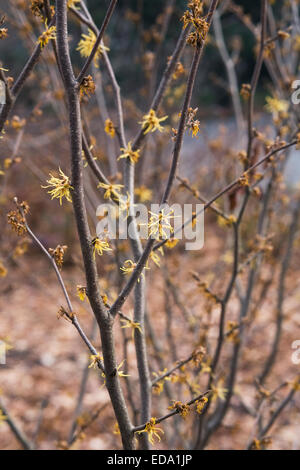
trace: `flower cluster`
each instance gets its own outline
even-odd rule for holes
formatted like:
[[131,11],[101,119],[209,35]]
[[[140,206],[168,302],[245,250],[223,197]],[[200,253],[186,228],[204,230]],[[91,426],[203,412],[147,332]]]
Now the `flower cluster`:
[[196,113],[197,115],[198,108],[194,109],[193,108],[189,108],[188,110],[187,125],[190,134],[191,132],[192,136],[193,137],[197,137],[198,134],[200,130],[200,121],[196,119],[195,120]]
[[49,250],[48,250],[51,256],[54,258],[55,262],[59,268],[62,268],[64,257],[64,255],[68,247],[66,245],[60,246],[62,245],[57,245],[57,247],[55,249],[49,248]]
[[153,392],[155,395],[159,395],[163,392],[164,388],[164,383],[168,381],[172,381],[172,374],[168,375],[167,375],[160,380],[156,380],[160,377],[161,377],[168,372],[166,367],[163,371],[153,372],[153,376],[157,379],[155,380],[152,386]]
[[44,7],[44,0],[31,0],[31,3],[30,7],[31,11],[33,14],[35,16],[43,19],[44,17],[43,11]]
[[112,138],[114,138],[116,133],[115,127],[111,119],[106,119],[105,124],[105,130],[106,134],[110,136]]
[[233,321],[228,321],[227,326],[226,336],[227,340],[236,344],[239,342],[239,327],[237,322]]
[[202,397],[198,400],[196,402],[196,412],[201,415],[208,401],[208,399],[205,395],[204,397]]
[[170,410],[175,410],[184,418],[185,418],[189,415],[190,411],[190,406],[186,404],[184,404],[180,401],[177,401],[173,400],[173,404],[167,408]]
[[89,75],[85,77],[80,85],[80,96],[81,98],[85,95],[89,97],[90,95],[95,93],[95,84],[91,75]]
[[202,1],[198,0],[193,0],[188,3],[189,10],[185,11],[185,12],[182,18],[184,28],[191,24],[194,30],[189,34],[187,42],[194,47],[198,46],[200,44],[205,41],[209,30],[209,25],[205,17],[202,17],[203,11],[203,5]]
[[20,236],[27,232],[24,215],[26,215],[29,211],[29,207],[28,205],[24,200],[20,205],[22,212],[20,210],[16,211],[10,211],[7,215],[8,222],[11,226],[14,231]]

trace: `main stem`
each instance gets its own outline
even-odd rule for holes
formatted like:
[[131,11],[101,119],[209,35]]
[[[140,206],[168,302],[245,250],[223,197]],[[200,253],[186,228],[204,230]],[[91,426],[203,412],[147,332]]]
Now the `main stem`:
[[79,95],[79,85],[75,78],[70,58],[68,43],[67,14],[66,0],[56,0],[58,54],[67,96],[70,133],[72,179],[72,185],[74,189],[72,193],[73,206],[84,264],[87,284],[87,291],[91,306],[97,321],[100,331],[106,379],[106,384],[120,429],[124,449],[134,449],[134,439],[132,428],[125,401],[118,377],[113,334],[113,321],[104,306],[99,292],[97,270],[95,261],[93,257],[91,238],[87,217],[84,198],[82,167],[82,134]]

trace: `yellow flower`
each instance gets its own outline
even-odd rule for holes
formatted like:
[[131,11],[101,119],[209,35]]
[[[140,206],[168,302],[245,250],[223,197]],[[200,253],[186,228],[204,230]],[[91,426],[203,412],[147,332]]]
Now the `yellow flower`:
[[7,215],[8,222],[11,226],[14,231],[20,236],[24,234],[27,230],[25,224],[25,220],[19,211],[10,211]]
[[290,34],[288,32],[281,30],[279,30],[278,33],[277,33],[280,38],[284,40],[290,38]]
[[[131,375],[126,374],[121,370],[119,370],[122,366],[124,364],[125,360],[123,360],[119,365],[118,367],[117,365],[117,373],[119,377],[128,377]],[[102,372],[101,376],[105,379],[106,376],[104,372]],[[106,381],[107,380],[104,380],[104,384]]]
[[[131,194],[127,193],[127,196],[120,196],[119,203],[119,207],[120,211],[125,213],[125,219],[129,217],[131,205],[131,200],[130,195]],[[132,207],[136,206],[134,205],[134,203]]]
[[124,262],[124,266],[123,266],[120,268],[123,272],[123,274],[131,274],[134,270],[136,266],[136,262],[135,264],[132,260],[129,259]]
[[220,215],[217,220],[218,220],[218,225],[219,223],[220,227],[227,227],[232,225],[237,222],[237,221],[236,217],[232,214],[227,217],[226,218]]
[[120,327],[123,328],[132,328],[132,333],[134,336],[134,331],[137,330],[141,333],[142,333],[142,331],[141,326],[139,322],[135,322],[129,319],[122,318],[120,321],[121,322],[124,324]]
[[112,251],[112,249],[110,247],[108,242],[104,240],[101,240],[97,237],[96,237],[92,240],[93,250],[93,255],[95,258],[96,253],[101,256],[103,255],[103,252],[108,251]]
[[0,408],[0,424],[2,424],[5,420],[6,422],[7,418],[4,414],[2,410]]
[[208,401],[208,399],[207,397],[204,397],[200,398],[200,399],[196,401],[196,411],[199,415],[200,414],[202,413],[205,406]]
[[86,287],[84,286],[78,285],[76,289],[77,289],[77,294],[80,300],[83,301],[85,300],[86,296]]
[[85,94],[88,97],[90,97],[90,95],[95,93],[95,88],[96,90],[95,84],[91,75],[85,76],[80,86],[80,95],[81,99]]
[[251,85],[246,83],[243,83],[241,89],[240,94],[241,96],[245,101],[249,99],[251,94]]
[[195,48],[200,41],[205,41],[206,38],[209,30],[209,25],[205,18],[201,18],[197,19],[197,24],[196,31],[192,32],[188,37],[187,42]]
[[4,39],[7,38],[8,35],[7,32],[8,31],[7,28],[0,28],[0,39]]
[[31,2],[30,9],[34,16],[39,17],[40,17],[42,20],[44,16],[43,14],[44,0],[31,0]]
[[293,48],[295,51],[299,51],[300,49],[300,35],[298,35],[300,34],[296,35],[294,41]]
[[157,419],[155,418],[151,418],[149,422],[147,422],[144,429],[140,431],[137,431],[137,434],[147,433],[149,442],[153,445],[155,444],[155,439],[156,437],[160,443],[162,437],[158,434],[160,433],[164,434],[164,432],[161,428],[157,427],[156,423]]
[[253,440],[251,448],[253,450],[266,450],[266,448],[272,444],[272,440],[271,437],[267,436],[260,440],[256,438]]
[[77,3],[80,3],[81,0],[68,0],[67,3],[67,7],[69,8],[73,8],[77,10],[79,9],[76,6]]
[[288,101],[284,100],[280,100],[280,99],[268,96],[266,99],[267,104],[265,105],[265,109],[274,116],[277,117],[279,113],[283,112],[284,113],[288,111],[289,105]]
[[172,76],[173,79],[176,80],[182,75],[185,73],[185,69],[182,63],[177,61],[175,69]]
[[[172,375],[168,375],[170,376],[165,376],[163,379],[156,381],[152,387],[153,388],[153,392],[155,395],[159,395],[163,392],[164,388],[164,383],[167,381],[172,381]],[[157,379],[167,373],[167,369],[166,367],[163,371],[153,372],[153,376]]]
[[75,314],[74,312],[68,312],[62,305],[57,312],[57,317],[58,319],[63,318],[68,321],[73,321]]
[[153,392],[155,395],[159,395],[163,392],[164,388],[164,382],[163,380],[158,382],[157,382],[153,385],[152,389],[153,387]]
[[[124,275],[131,274],[134,270],[136,267],[136,262],[135,264],[131,259],[125,261],[123,267],[120,268],[121,272],[122,270]],[[145,266],[144,269],[150,269],[149,267]],[[140,278],[139,277],[138,282],[140,282]],[[142,273],[142,276],[144,276],[144,273]]]
[[114,425],[114,429],[113,434],[118,435],[120,435],[120,431],[119,424],[116,422]]
[[298,132],[296,136],[297,138],[296,150],[300,150],[300,132],[299,133]]
[[13,345],[12,345],[9,337],[0,337],[0,340],[4,346],[6,352],[7,351],[11,351],[9,350],[13,349]]
[[66,245],[60,246],[62,245],[57,245],[57,247],[55,249],[49,248],[49,252],[54,259],[56,263],[59,268],[62,268],[64,259],[64,255],[68,247]]
[[17,130],[21,130],[26,124],[26,118],[22,119],[19,117],[20,116],[14,115],[11,120],[11,125],[13,129]]
[[72,200],[70,192],[71,189],[75,189],[70,185],[70,182],[69,177],[65,175],[61,169],[59,167],[59,173],[61,177],[61,178],[53,176],[51,173],[49,174],[51,178],[47,181],[48,185],[46,186],[42,186],[42,188],[54,188],[47,192],[51,195],[51,199],[58,198],[60,201],[60,205],[62,205],[62,198],[64,197],[66,198],[68,202],[72,202]]
[[181,403],[183,402],[173,400],[173,404],[167,408],[169,409],[167,410],[175,410],[184,418],[186,418],[190,412],[190,406],[186,404]]
[[239,178],[239,183],[241,186],[248,187],[250,185],[249,178],[249,174],[246,172],[244,172],[242,176],[242,177]]
[[[81,56],[86,58],[90,56],[91,53],[97,38],[95,34],[92,30],[89,29],[88,34],[82,34],[82,39],[79,41],[78,46],[76,50],[79,51]],[[98,62],[100,58],[104,51],[109,51],[109,48],[108,48],[103,45],[99,45],[99,46],[95,55],[94,59],[94,63],[97,68],[98,66]]]
[[165,116],[161,118],[156,117],[156,112],[152,109],[151,109],[148,114],[144,115],[141,124],[144,131],[144,135],[150,132],[154,132],[158,130],[163,133],[164,129],[160,124],[161,122],[165,121],[168,117],[169,116]]
[[14,161],[10,158],[6,158],[4,159],[4,163],[3,165],[6,170],[9,169],[13,162]]
[[41,48],[43,48],[48,44],[49,40],[57,39],[56,38],[56,26],[50,26],[52,27],[48,28],[39,36],[38,41],[40,45]]
[[297,378],[293,380],[290,384],[293,390],[297,391],[296,392],[300,391],[300,376],[297,377]]
[[214,401],[218,398],[223,401],[225,400],[228,389],[227,389],[223,387],[224,379],[219,379],[219,380],[216,385],[212,385],[212,401]]
[[234,321],[228,321],[227,324],[226,338],[227,340],[236,344],[239,342],[239,332],[238,323]]
[[128,142],[127,148],[121,148],[122,153],[119,157],[118,160],[122,159],[127,158],[134,164],[137,163],[138,160],[140,156],[140,149],[138,149],[134,151],[132,148],[132,141]]
[[143,185],[135,189],[135,193],[139,198],[142,203],[145,202],[150,201],[152,198],[152,191],[145,186]]
[[190,132],[192,132],[192,137],[197,137],[197,135],[200,130],[200,121],[196,120],[194,121],[193,121],[190,127]]
[[210,373],[211,371],[211,369],[210,365],[211,361],[209,360],[206,361],[208,362],[202,362],[201,367],[201,372],[200,370],[201,375],[203,373]]
[[95,354],[97,355],[92,355],[90,356],[91,362],[89,366],[87,367],[90,368],[95,368],[95,370],[98,366],[99,361],[102,361],[103,359],[101,355],[100,357],[100,353]]
[[111,119],[106,119],[105,124],[105,130],[106,134],[107,134],[112,138],[114,138],[116,133],[114,124],[113,123]]
[[166,209],[163,208],[158,214],[148,211],[151,215],[150,220],[148,225],[149,231],[149,236],[167,238],[169,237],[169,233],[173,233],[174,230],[170,223],[170,219],[176,217],[172,215],[174,211],[166,212]]
[[179,240],[175,238],[170,238],[165,244],[166,247],[170,248],[174,248],[179,242]]
[[4,265],[3,265],[1,261],[0,262],[0,277],[6,277],[7,275],[7,270]]
[[156,265],[156,266],[160,267],[160,257],[157,253],[152,251],[150,254],[150,258]]
[[203,12],[203,2],[199,0],[194,0],[190,2],[189,1],[188,6],[191,9],[186,11],[181,19],[183,22],[183,26],[184,30],[190,23],[195,30],[189,35],[188,39],[188,43],[195,46],[202,40],[203,41],[205,40],[209,29],[209,25],[205,18],[201,16]]
[[107,199],[114,197],[112,198],[116,199],[119,199],[120,196],[119,191],[124,187],[123,185],[115,184],[111,184],[99,183],[97,187],[105,189],[104,198]]
[[119,377],[128,377],[131,375],[127,374],[123,374],[125,373],[121,370],[120,369],[124,363],[125,361],[124,359],[119,365],[118,367],[117,365],[117,372]]

